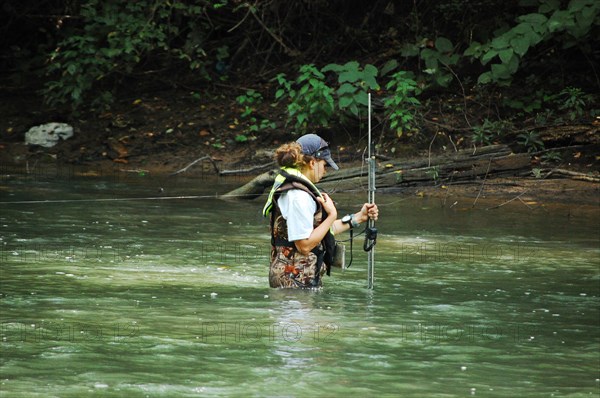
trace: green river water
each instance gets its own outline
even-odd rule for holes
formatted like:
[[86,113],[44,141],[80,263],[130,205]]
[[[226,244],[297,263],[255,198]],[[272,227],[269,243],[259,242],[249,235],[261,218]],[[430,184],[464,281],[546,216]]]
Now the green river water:
[[[7,178],[0,183],[1,201],[70,200],[62,203],[2,203],[0,218],[0,397],[407,397],[598,397],[600,393],[600,260],[598,207],[523,205],[517,202],[489,211],[481,201],[473,210],[472,199],[444,208],[438,200],[377,193],[380,209],[379,236],[375,254],[375,290],[366,289],[366,256],[362,250],[362,236],[355,238],[353,266],[346,270],[334,269],[321,291],[287,291],[268,288],[268,223],[260,216],[263,201],[224,202],[211,196],[240,182],[204,178],[163,182],[143,176],[125,181],[104,178]],[[340,215],[357,210],[367,194],[334,194]],[[97,199],[170,196],[206,195],[196,199],[117,201]],[[159,193],[158,186],[169,184]]]

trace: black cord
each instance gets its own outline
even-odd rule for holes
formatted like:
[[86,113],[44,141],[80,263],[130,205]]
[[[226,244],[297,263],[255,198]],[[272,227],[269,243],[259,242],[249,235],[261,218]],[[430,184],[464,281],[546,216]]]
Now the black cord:
[[348,268],[351,266],[353,259],[353,230],[351,227],[350,232],[350,261],[348,265],[348,266],[345,267]]
[[[350,235],[351,237],[349,239],[341,240],[336,241],[342,243],[346,242],[351,241],[352,241],[353,237],[353,229],[350,229]],[[365,233],[366,229],[365,227],[365,230],[362,231],[357,234],[356,237],[357,237]]]
[[[375,246],[377,237],[377,229],[374,227],[367,227],[355,236],[359,236],[365,233],[365,239],[363,247],[364,251],[368,252]],[[350,241],[350,261],[346,268],[346,269],[350,267],[352,263],[353,259],[353,248],[354,230],[352,227],[350,230],[350,238],[345,240],[340,240],[336,242],[341,243]]]

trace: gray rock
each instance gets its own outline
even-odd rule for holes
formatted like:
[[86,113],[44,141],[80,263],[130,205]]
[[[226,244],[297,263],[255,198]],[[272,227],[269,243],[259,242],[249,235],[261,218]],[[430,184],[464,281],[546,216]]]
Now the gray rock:
[[49,148],[55,146],[59,139],[65,140],[73,136],[73,127],[64,123],[58,123],[52,122],[30,128],[25,135],[25,143],[29,145],[37,145]]

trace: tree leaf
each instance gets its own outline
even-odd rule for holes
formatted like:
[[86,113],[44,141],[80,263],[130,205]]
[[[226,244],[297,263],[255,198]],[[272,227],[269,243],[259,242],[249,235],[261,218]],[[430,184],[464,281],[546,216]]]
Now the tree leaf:
[[453,47],[451,41],[446,38],[442,37],[440,37],[436,39],[435,44],[435,48],[440,52],[451,52],[453,51]]
[[533,24],[542,24],[546,23],[548,19],[545,15],[537,13],[530,13],[532,14],[528,14],[520,16],[517,19],[518,22],[527,22]]
[[467,56],[477,57],[480,52],[481,52],[482,48],[482,44],[476,41],[473,41],[469,47],[464,51],[464,55]]
[[349,71],[346,71],[340,74],[338,79],[339,83],[349,82],[353,83],[357,81],[362,77],[360,72],[353,70]]
[[368,96],[366,92],[359,92],[355,97],[356,102],[362,105],[367,106],[368,104]]
[[514,55],[511,59],[506,65],[510,73],[512,74],[516,73],[519,67],[520,62],[520,58],[518,56]]
[[526,54],[529,48],[530,43],[528,39],[526,37],[520,36],[516,36],[515,38],[511,39],[510,43],[514,52],[520,56],[522,56]]
[[495,64],[491,65],[491,72],[494,79],[495,80],[503,80],[508,78],[512,75],[511,74],[507,66],[503,64]]
[[343,70],[343,68],[341,65],[335,64],[332,63],[325,66],[320,70],[323,72],[329,72],[327,71],[339,72]]
[[478,77],[478,84],[487,84],[491,82],[492,81],[491,74],[490,72],[485,72]]
[[436,77],[436,82],[442,87],[448,87],[452,80],[452,75],[448,74],[441,74]]
[[383,65],[380,72],[381,76],[384,76],[391,71],[395,69],[399,66],[398,62],[394,59],[391,59]]
[[481,63],[484,65],[486,64],[497,55],[498,55],[498,52],[496,50],[490,49],[489,51],[485,53],[481,59]]
[[365,76],[365,82],[369,87],[372,90],[379,90],[380,87],[375,78],[376,77],[370,76]]
[[353,94],[356,92],[357,88],[357,87],[353,85],[348,83],[343,83],[337,91],[338,96],[342,96],[346,94]]
[[440,54],[437,52],[430,49],[426,49],[421,52],[421,57],[425,62],[427,68],[430,69],[437,69],[438,67],[438,58]]
[[420,50],[418,46],[413,44],[407,44],[401,47],[401,55],[404,57],[411,57],[419,55]]
[[354,97],[346,96],[342,96],[344,97],[340,97],[339,102],[339,108],[343,109],[347,107],[353,103],[354,101]]
[[363,73],[366,78],[367,76],[374,77],[378,75],[378,70],[374,65],[368,64],[364,66]]
[[496,50],[500,50],[509,47],[509,40],[506,34],[504,34],[500,36],[493,39],[491,43],[492,47]]
[[343,67],[345,70],[350,71],[354,71],[358,72],[360,64],[356,61],[348,61]]
[[499,56],[502,62],[506,64],[510,62],[514,55],[514,52],[512,48],[508,48],[499,52]]
[[560,8],[560,0],[546,0],[539,5],[538,11],[541,13],[549,13],[556,10]]

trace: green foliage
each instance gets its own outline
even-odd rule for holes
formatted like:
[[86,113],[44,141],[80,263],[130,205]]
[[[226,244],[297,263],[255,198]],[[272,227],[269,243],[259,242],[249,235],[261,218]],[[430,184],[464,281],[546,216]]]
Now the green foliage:
[[476,145],[480,145],[482,146],[489,145],[491,144],[494,137],[494,134],[485,130],[479,126],[475,126],[477,127],[474,127],[474,131],[471,137],[471,141]]
[[473,133],[471,137],[472,143],[476,145],[481,145],[483,146],[492,144],[494,140],[499,137],[508,130],[510,126],[510,122],[504,121],[491,121],[486,118],[483,124],[478,126],[473,126]]
[[517,25],[502,33],[485,43],[474,41],[464,53],[465,56],[479,59],[484,66],[493,61],[500,61],[491,64],[490,69],[479,76],[478,83],[482,84],[493,83],[504,85],[510,84],[512,77],[521,66],[528,51],[539,44],[555,38],[565,49],[585,42],[585,37],[591,34],[593,25],[598,25],[598,15],[600,11],[600,3],[595,0],[572,0],[566,10],[560,10],[560,1],[542,1],[537,13],[531,13],[517,17]]
[[543,111],[536,113],[535,118],[535,124],[538,125],[545,125],[549,123],[552,120],[556,118],[555,113],[553,110],[546,108]]
[[[315,64],[324,65],[345,56],[349,47],[341,44],[345,40],[365,55],[350,63],[330,66],[329,70],[338,73],[336,83],[325,81],[334,91],[335,108],[353,116],[364,108],[365,92],[376,89],[376,79],[383,86],[383,77],[400,66],[415,71],[418,84],[448,87],[457,75],[466,89],[469,73],[476,73],[480,83],[509,84],[517,72],[540,73],[540,66],[551,74],[562,75],[562,84],[588,88],[581,81],[597,83],[598,37],[600,3],[596,0],[523,0],[516,2],[485,0],[470,2],[455,0],[411,2],[343,2],[311,1],[308,8],[304,2],[287,2],[280,0],[257,2],[222,0],[184,2],[180,0],[159,1],[87,0],[60,2],[7,2],[4,34],[7,45],[2,57],[5,70],[10,70],[16,81],[27,82],[20,74],[43,66],[48,81],[44,91],[46,101],[52,105],[68,105],[74,108],[94,102],[94,107],[101,108],[109,105],[128,78],[135,77],[134,81],[158,80],[171,82],[182,75],[181,71],[193,70],[195,77],[228,79],[238,75],[241,79],[268,70],[268,65],[282,65],[301,59],[313,59]],[[377,68],[365,64],[361,59],[376,59],[384,62],[394,55],[399,47],[407,58],[398,57]],[[529,113],[541,110],[540,101],[529,102],[525,99],[514,107]],[[360,29],[356,29],[356,15],[380,15],[382,18],[365,18]],[[481,64],[484,72],[466,65],[474,61]],[[39,15],[53,15],[57,18],[40,19]],[[579,113],[573,104],[573,116]]]
[[399,184],[403,182],[403,175],[402,170],[397,170],[399,171],[395,171],[394,173],[396,177],[396,183]]
[[561,120],[551,108],[562,111],[567,113],[569,121],[572,121],[585,115],[586,109],[590,104],[594,103],[594,95],[585,93],[582,89],[570,86],[565,88],[558,93],[552,94],[543,89],[537,90],[530,95],[526,95],[516,98],[504,98],[502,103],[506,106],[527,113],[538,112],[544,109],[544,112],[536,114],[537,122],[541,124],[548,123],[550,119]]
[[248,141],[248,137],[246,135],[242,134],[237,134],[234,141],[242,143]]
[[280,74],[276,76],[276,80],[279,84],[279,88],[276,92],[275,99],[278,100],[288,97],[290,101],[287,107],[288,113],[288,122],[294,121],[295,128],[300,132],[307,129],[309,124],[320,126],[328,126],[335,109],[333,94],[334,90],[326,84],[324,80],[325,76],[312,64],[300,66],[299,75],[294,81],[290,81],[285,78],[285,74]]
[[190,94],[191,98],[197,101],[201,100],[202,98],[202,94],[198,92],[192,91]]
[[420,101],[412,95],[420,92],[415,81],[410,77],[410,73],[403,71],[399,71],[392,75],[390,81],[385,85],[391,95],[383,102],[390,121],[390,128],[395,131],[398,137],[402,136],[404,130],[411,129],[416,107],[420,105]]
[[239,104],[245,106],[244,110],[241,115],[243,117],[247,117],[251,115],[255,110],[252,105],[258,104],[262,103],[263,99],[262,95],[254,90],[247,90],[245,94],[237,97],[236,100]]
[[440,37],[435,40],[434,48],[425,48],[421,51],[420,56],[425,63],[426,68],[425,72],[429,74],[439,86],[447,87],[453,78],[444,67],[455,65],[459,59],[459,54],[453,54],[453,46],[450,40],[444,37]]
[[408,44],[403,47],[401,54],[406,57],[418,56],[425,64],[425,69],[422,71],[429,76],[432,83],[442,87],[448,87],[452,80],[453,76],[450,71],[450,67],[456,65],[460,60],[460,55],[455,53],[453,43],[447,38],[443,37],[439,37],[432,43],[427,39],[422,39],[418,44]]
[[[254,114],[255,110],[255,106],[262,104],[263,100],[263,95],[254,90],[247,90],[245,94],[237,97],[236,100],[240,105],[244,105],[244,109],[241,114],[241,117],[247,119],[249,123],[248,131],[257,132],[269,128],[275,128],[275,123],[267,119],[257,118]],[[239,135],[235,138],[237,142],[243,142],[247,141],[248,137],[244,135]]]
[[380,76],[382,76],[382,77],[387,75],[392,71],[398,68],[399,64],[396,59],[390,59],[382,66],[380,71],[379,72]]
[[548,151],[541,156],[541,161],[545,163],[557,163],[561,161],[562,161],[562,157],[558,151]]
[[367,64],[363,69],[357,61],[351,61],[343,65],[333,64],[328,64],[320,70],[324,73],[331,71],[338,73],[338,82],[340,85],[336,92],[338,103],[338,108],[342,111],[348,111],[355,116],[359,117],[359,109],[368,107],[368,90],[378,90],[379,88],[376,78],[378,74],[378,70],[374,65]]
[[[524,113],[531,113],[539,111],[551,100],[552,96],[543,89],[538,89],[529,94],[521,95],[517,97],[504,97],[502,101],[503,105]],[[535,86],[539,84],[539,82],[527,82],[527,86]]]
[[437,183],[439,178],[439,174],[440,170],[439,171],[439,166],[431,166],[426,172],[426,174],[431,177],[434,181],[436,183]]
[[[115,0],[89,0],[80,6],[81,27],[73,28],[67,31],[49,57],[46,74],[53,79],[46,84],[43,94],[47,103],[51,105],[70,105],[74,110],[82,105],[89,97],[94,89],[98,89],[94,96],[94,106],[107,108],[112,100],[112,91],[123,75],[131,74],[149,55],[161,53],[171,59],[186,62],[191,69],[202,71],[204,53],[202,46],[205,38],[202,32],[191,28],[194,22],[203,13],[203,7],[196,5],[189,6],[179,2],[153,2],[146,0],[131,2],[123,2]],[[174,20],[189,20],[188,24],[174,24]]]
[[[60,29],[45,32],[43,36],[49,44],[38,46],[45,53],[51,44],[56,44],[45,60],[45,73],[49,78],[43,93],[47,103],[75,108],[87,103],[98,109],[107,108],[118,95],[118,89],[129,76],[162,76],[183,66],[202,78],[209,79],[209,71],[220,79],[229,79],[230,70],[248,73],[243,67],[253,63],[247,53],[269,54],[269,63],[288,62],[289,56],[300,52],[304,59],[314,56],[313,49],[319,48],[327,57],[315,58],[321,65],[340,55],[329,52],[344,35],[353,38],[356,32],[348,28],[349,15],[372,7],[365,4],[341,5],[328,9],[333,2],[317,2],[307,9],[297,2],[287,3],[283,1],[247,3],[227,0],[184,2],[180,0],[158,1],[88,0],[84,2],[67,2],[63,11],[72,16]],[[405,24],[393,26],[373,25],[374,17],[368,20],[373,36],[357,43],[367,51],[373,50],[376,36],[391,43],[407,37],[417,38],[402,47],[402,56],[413,59],[419,87],[431,86],[448,87],[458,73],[464,85],[468,80],[458,68],[470,61],[478,61],[486,68],[478,78],[479,83],[509,84],[516,73],[523,70],[539,71],[529,67],[536,63],[552,70],[566,49],[572,48],[592,65],[597,61],[597,32],[600,21],[600,2],[593,0],[524,0],[508,6],[497,0],[470,2],[448,0],[441,2],[418,2],[413,5],[398,3],[385,11],[380,2],[373,10],[410,15]],[[282,80],[278,98],[288,97],[290,119],[297,128],[304,129],[310,124],[328,125],[333,117],[357,116],[365,109],[368,91],[378,90],[387,74],[398,70],[400,60],[390,59],[379,69],[373,65],[353,61],[342,64],[330,63],[321,69],[305,67],[286,87]],[[572,91],[561,95],[561,105],[571,121],[583,115],[590,101],[579,92]],[[527,113],[540,112],[548,102],[541,94],[529,98],[513,98],[508,105]],[[61,15],[61,5],[50,5],[46,2],[41,5],[45,15]],[[265,34],[246,47],[244,39],[257,28]],[[289,15],[303,15],[309,18],[284,18],[275,11],[285,6],[290,8]],[[324,11],[338,11],[339,24],[321,24],[333,13]],[[409,123],[406,113],[396,115],[397,125]],[[327,72],[335,72],[336,83],[322,77]],[[413,66],[405,59],[402,67],[407,69]],[[402,106],[414,107],[406,101]],[[252,14],[261,18],[245,17]],[[569,69],[563,73],[569,78]],[[392,107],[398,108],[398,99]],[[569,81],[565,85],[577,85]]]
[[571,87],[567,87],[554,97],[554,102],[557,104],[559,109],[568,112],[569,118],[572,121],[579,117],[584,116],[585,108],[589,102],[593,101],[593,96],[584,93],[580,88]]
[[[319,70],[312,65],[301,66],[298,78],[293,81],[288,81],[283,73],[276,77],[279,86],[274,99],[279,100],[288,97],[290,101],[288,105],[288,121],[295,121],[295,128],[300,131],[305,131],[309,123],[319,126],[327,126],[336,113],[340,119],[347,115],[360,116],[361,112],[364,116],[367,112],[369,90],[380,90],[377,78],[379,71],[375,66],[368,64],[363,67],[355,60],[342,65],[336,64],[329,64]],[[400,71],[392,75],[386,85],[389,95],[384,101],[385,112],[390,121],[390,126],[400,137],[406,129],[412,129],[416,108],[421,104],[415,96],[421,92],[413,78],[412,72]],[[326,84],[324,72],[333,72],[337,74],[339,87],[335,89]],[[381,70],[387,74],[398,66],[397,61],[387,62]]]
[[[359,116],[362,110],[364,115],[368,102],[368,91],[380,89],[376,78],[379,72],[375,66],[368,64],[363,67],[356,61],[350,61],[343,65],[335,64],[329,64],[319,70],[313,64],[300,66],[298,77],[293,81],[286,80],[285,74],[280,74],[276,77],[279,87],[275,95],[275,99],[280,100],[288,96],[290,102],[288,106],[288,122],[295,121],[295,128],[299,131],[305,131],[309,125],[328,126],[336,111],[339,110],[338,117],[342,118],[346,115]],[[325,72],[333,72],[337,74],[337,82],[339,86],[335,88],[328,85],[325,80]],[[388,72],[396,66],[389,62],[386,67]]]
[[528,131],[518,135],[517,138],[517,142],[525,148],[526,148],[528,153],[536,152],[540,150],[544,149],[544,144],[537,133],[533,131]]
[[261,119],[258,125],[254,125],[250,126],[250,130],[253,131],[257,131],[266,129],[271,128],[269,129],[274,129],[276,128],[276,124],[268,119]]
[[212,8],[217,9],[227,6],[229,2],[228,0],[213,0]]

